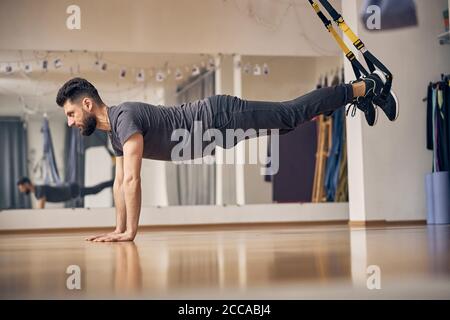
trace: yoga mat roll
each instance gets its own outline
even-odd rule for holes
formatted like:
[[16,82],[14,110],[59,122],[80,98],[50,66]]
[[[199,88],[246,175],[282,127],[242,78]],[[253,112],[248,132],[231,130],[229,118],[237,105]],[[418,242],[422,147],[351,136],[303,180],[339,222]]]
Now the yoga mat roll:
[[427,224],[434,224],[434,215],[433,200],[432,179],[432,173],[430,173],[426,175],[425,182],[426,194],[427,214]]
[[442,172],[436,172],[431,174],[432,190],[432,194],[433,224],[450,224],[450,176],[448,171],[444,171]]

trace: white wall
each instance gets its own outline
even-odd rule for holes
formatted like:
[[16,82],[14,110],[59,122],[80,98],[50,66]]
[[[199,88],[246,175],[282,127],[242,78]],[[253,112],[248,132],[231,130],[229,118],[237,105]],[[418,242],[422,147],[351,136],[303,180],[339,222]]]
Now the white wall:
[[[416,1],[419,23],[418,27],[395,31],[371,32],[365,31],[358,21],[359,35],[369,49],[381,59],[390,68],[394,75],[394,88],[400,100],[400,116],[394,124],[390,122],[380,112],[377,127],[369,128],[362,117],[355,119],[347,118],[348,135],[350,206],[350,220],[424,220],[426,211],[424,179],[426,174],[431,171],[431,152],[426,149],[426,106],[421,99],[426,96],[426,88],[429,81],[437,81],[442,73],[450,73],[450,46],[440,46],[436,37],[443,32],[442,10],[447,6],[447,0],[437,0],[435,1]],[[344,16],[353,29],[356,25],[355,0],[344,2]],[[358,0],[358,9],[362,5],[362,1]],[[347,75],[352,75],[351,71],[348,67]]]
[[[289,7],[289,1],[248,1],[194,0],[189,1],[169,0],[133,0],[129,1],[115,0],[79,0],[75,2],[66,0],[61,1],[49,0],[1,0],[0,7],[0,49],[63,50],[77,49],[95,51],[153,52],[162,53],[229,53],[272,55],[292,55],[313,56],[325,54],[334,56],[339,52],[329,37],[307,1],[295,1],[295,5]],[[66,26],[67,7],[72,4],[78,5],[81,10],[81,30],[68,30]],[[256,18],[249,17],[249,13],[254,14]],[[339,5],[340,1],[331,1]]]

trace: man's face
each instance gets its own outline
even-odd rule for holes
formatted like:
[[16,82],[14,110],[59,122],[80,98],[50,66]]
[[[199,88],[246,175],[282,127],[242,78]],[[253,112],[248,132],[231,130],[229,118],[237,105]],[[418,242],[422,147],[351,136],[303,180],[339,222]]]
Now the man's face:
[[22,184],[18,185],[18,188],[21,193],[24,193],[29,194],[31,189],[30,190],[30,186],[27,184]]
[[91,135],[95,130],[97,122],[95,117],[92,111],[93,109],[93,103],[92,99],[88,98],[82,98],[77,101],[73,101],[67,100],[64,105],[64,111],[67,117],[69,127],[75,126],[80,129],[80,134],[87,136]]

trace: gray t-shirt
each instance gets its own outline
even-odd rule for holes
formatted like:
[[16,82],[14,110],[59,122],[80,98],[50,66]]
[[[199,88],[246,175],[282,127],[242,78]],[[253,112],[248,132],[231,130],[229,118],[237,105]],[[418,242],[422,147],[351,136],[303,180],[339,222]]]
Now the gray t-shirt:
[[[185,129],[189,134],[193,134],[194,121],[201,121],[203,130],[211,128],[213,123],[212,114],[210,103],[208,98],[175,106],[157,106],[139,102],[125,102],[118,105],[107,108],[108,115],[111,127],[109,135],[116,156],[123,156],[123,145],[133,134],[138,133],[142,134],[144,139],[143,158],[159,160],[173,160],[171,157],[172,149],[182,141],[188,141],[179,137],[177,141],[171,141],[172,132],[176,129]],[[189,157],[185,158],[193,158],[194,152],[191,152]]]

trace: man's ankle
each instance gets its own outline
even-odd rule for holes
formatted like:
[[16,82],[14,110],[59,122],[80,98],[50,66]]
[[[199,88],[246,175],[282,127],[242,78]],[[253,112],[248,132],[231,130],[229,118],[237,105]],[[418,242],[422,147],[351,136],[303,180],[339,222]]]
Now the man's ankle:
[[365,96],[366,89],[366,85],[364,81],[359,81],[352,84],[353,92],[353,96],[356,97]]

